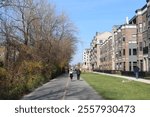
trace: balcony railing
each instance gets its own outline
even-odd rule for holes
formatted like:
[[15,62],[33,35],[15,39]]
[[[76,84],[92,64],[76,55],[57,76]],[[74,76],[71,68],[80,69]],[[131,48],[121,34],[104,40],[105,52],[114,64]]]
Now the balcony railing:
[[143,54],[148,54],[148,46],[147,46],[143,48]]

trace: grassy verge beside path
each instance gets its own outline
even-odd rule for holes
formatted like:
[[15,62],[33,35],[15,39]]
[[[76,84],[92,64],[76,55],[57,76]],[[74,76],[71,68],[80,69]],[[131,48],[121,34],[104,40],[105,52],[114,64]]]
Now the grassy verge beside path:
[[143,83],[129,80],[121,78],[120,78],[109,76],[99,74],[89,73],[83,73],[82,76],[82,78],[94,88],[104,99],[121,100],[150,100],[150,85],[148,84]]

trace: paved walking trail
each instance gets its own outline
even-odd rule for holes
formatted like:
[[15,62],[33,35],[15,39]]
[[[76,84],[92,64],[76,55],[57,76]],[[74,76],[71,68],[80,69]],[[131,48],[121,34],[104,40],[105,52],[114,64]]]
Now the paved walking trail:
[[36,89],[36,90],[29,94],[24,96],[22,99],[25,100],[102,100],[103,98],[97,94],[98,93],[81,78],[81,80],[77,80],[76,75],[74,75],[74,79],[72,81],[69,79],[67,74],[65,74],[61,76],[55,79],[54,79],[40,87]]
[[[34,91],[29,94],[24,96],[22,99],[25,100],[101,100],[104,99],[100,96],[98,94],[94,89],[90,86],[81,78],[81,80],[77,80],[76,75],[74,75],[74,79],[71,81],[67,74],[63,74],[65,75],[60,76],[55,79],[54,79],[49,82],[38,88]],[[94,72],[94,73],[101,74],[118,77],[121,78],[125,79],[132,80],[145,83],[150,84],[150,80],[142,79],[141,78],[137,79],[134,77],[130,77],[113,74],[109,74],[103,73]]]

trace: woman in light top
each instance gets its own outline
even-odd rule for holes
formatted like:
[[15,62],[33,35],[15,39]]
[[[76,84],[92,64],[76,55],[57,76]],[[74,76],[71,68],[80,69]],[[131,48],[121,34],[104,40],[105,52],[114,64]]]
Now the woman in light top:
[[73,70],[71,68],[69,71],[69,75],[71,80],[73,79]]

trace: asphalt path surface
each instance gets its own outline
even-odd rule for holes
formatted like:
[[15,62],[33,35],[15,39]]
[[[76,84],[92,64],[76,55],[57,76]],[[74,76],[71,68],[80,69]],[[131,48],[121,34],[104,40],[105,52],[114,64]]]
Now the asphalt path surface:
[[68,74],[64,74],[64,75],[58,77],[54,79],[40,87],[36,89],[32,92],[30,94],[26,95],[21,99],[24,100],[100,100],[104,99],[100,96],[98,94],[94,89],[85,82],[82,78],[79,80],[77,80],[76,75],[75,73],[74,76],[73,80],[70,80],[69,76],[68,78]]

